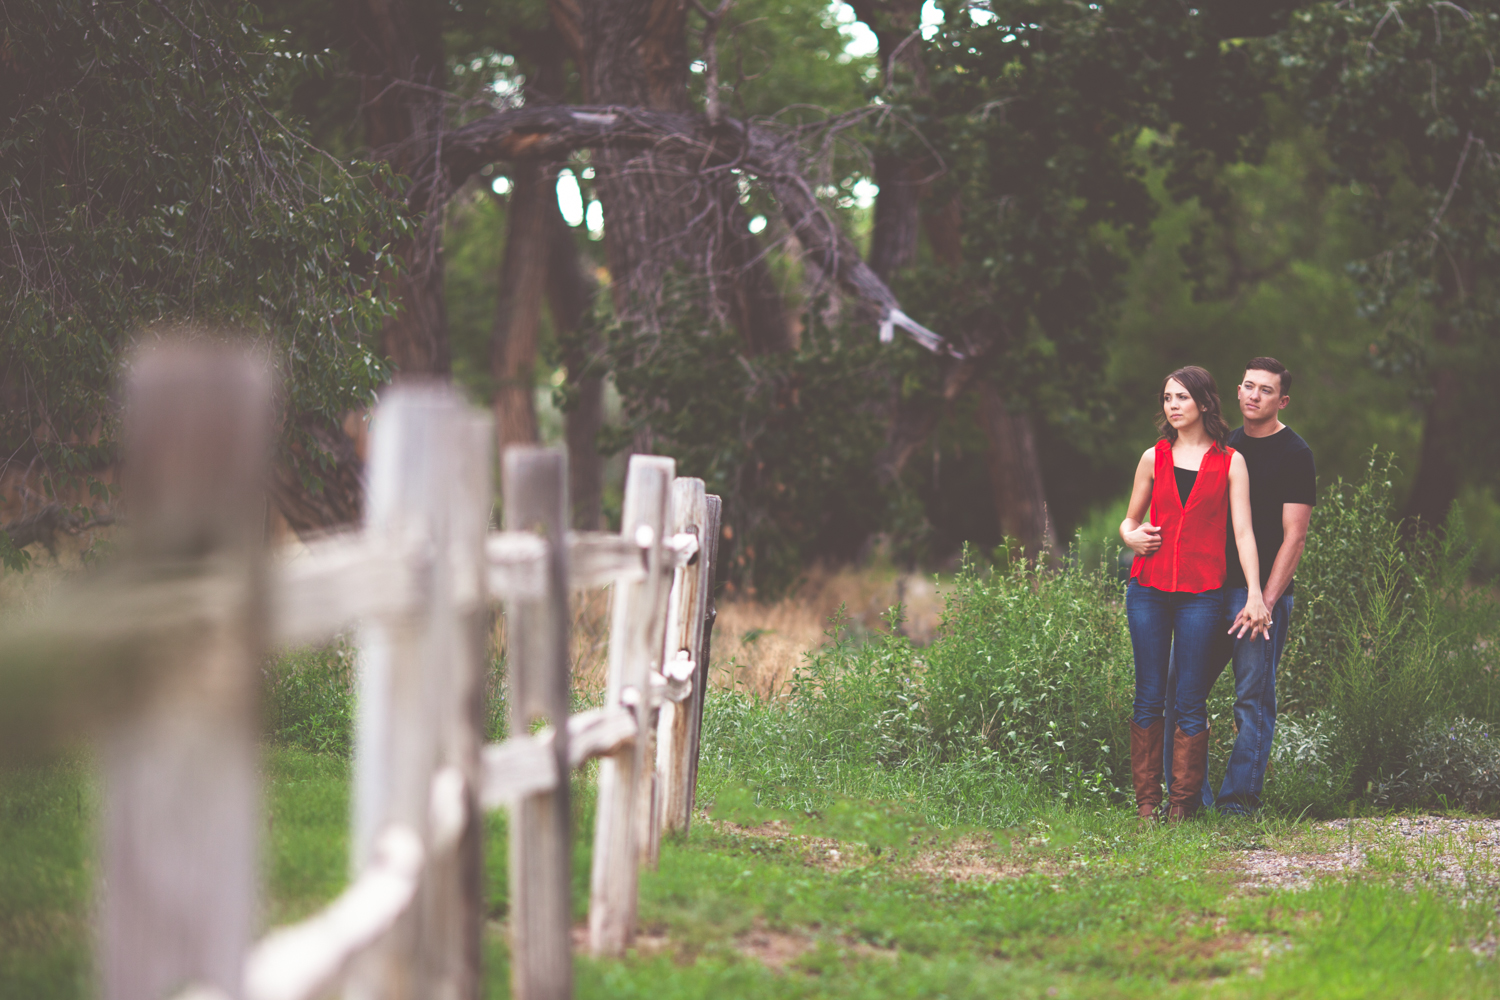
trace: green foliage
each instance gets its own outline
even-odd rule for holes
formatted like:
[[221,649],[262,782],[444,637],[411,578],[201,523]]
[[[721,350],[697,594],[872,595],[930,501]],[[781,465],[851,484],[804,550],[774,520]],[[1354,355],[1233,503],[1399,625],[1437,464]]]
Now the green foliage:
[[820,557],[847,558],[881,525],[888,500],[875,481],[874,458],[885,438],[876,403],[885,391],[878,360],[880,347],[862,332],[830,330],[811,317],[796,352],[746,357],[735,334],[712,325],[693,311],[685,294],[676,324],[660,332],[614,328],[610,333],[611,363],[624,405],[624,424],[606,445],[611,451],[632,443],[636,449],[676,457],[682,472],[704,478],[708,492],[723,497],[725,532],[719,560],[731,582],[748,593],[774,597],[794,581],[803,568]]
[[1308,543],[1297,577],[1292,632],[1278,680],[1283,705],[1305,712],[1328,707],[1340,721],[1342,752],[1355,768],[1357,790],[1372,780],[1379,769],[1388,774],[1402,766],[1415,735],[1429,719],[1459,712],[1489,721],[1499,709],[1494,638],[1499,627],[1492,596],[1467,584],[1473,553],[1457,508],[1441,531],[1423,529],[1404,536],[1392,508],[1392,456],[1372,451],[1364,479],[1356,484],[1339,479],[1327,489],[1313,514]]
[[1352,788],[1351,779],[1352,763],[1336,759],[1334,745],[1337,738],[1337,721],[1327,712],[1306,716],[1279,713],[1264,789],[1266,808],[1291,817],[1327,818],[1346,815]]
[[88,996],[92,985],[88,915],[93,883],[88,862],[96,802],[85,761],[75,759],[49,764],[0,769],[0,997],[65,998]]
[[[961,343],[983,345],[1002,362],[994,372],[1012,398],[1093,415],[1080,390],[1097,379],[1129,257],[1142,248],[1155,207],[1136,146],[1149,133],[1161,137],[1155,155],[1172,165],[1173,188],[1186,194],[1200,185],[1193,179],[1212,165],[1255,154],[1260,138],[1260,74],[1240,49],[1216,45],[1203,19],[1183,17],[1180,5],[1162,0],[1084,5],[1054,0],[1012,0],[988,5],[982,17],[954,4],[924,55],[929,65],[930,95],[913,86],[897,95],[947,169],[933,191],[938,204],[956,197],[964,208],[961,259],[918,267],[900,287],[912,307]],[[893,132],[887,144],[908,156],[922,155],[922,141],[909,132]]]
[[[872,55],[854,56],[845,51],[847,39],[837,24],[835,8],[817,0],[743,0],[732,6],[717,36],[721,87],[728,89],[723,99],[726,112],[739,117],[775,116],[782,120],[797,120],[850,110],[864,103],[866,84],[877,72]],[[694,106],[702,107],[703,78],[696,65],[690,83]],[[690,31],[689,44],[693,59],[701,59],[700,40]],[[690,24],[696,29],[699,18],[689,14]]]
[[1118,579],[1110,553],[1093,567],[1073,560],[1054,572],[1021,561],[983,576],[971,561],[960,573],[949,596],[940,636],[924,654],[927,719],[937,742],[948,755],[986,749],[1003,755],[1014,768],[1051,782],[1064,794],[1078,780],[1106,791],[1125,783],[1128,737],[1126,727],[1133,695],[1133,671]]
[[[1164,373],[1188,361],[1208,368],[1217,378],[1226,415],[1232,420],[1237,412],[1233,389],[1252,355],[1279,357],[1294,373],[1291,402],[1281,418],[1311,445],[1323,484],[1339,476],[1356,481],[1364,473],[1371,445],[1414,457],[1421,432],[1421,415],[1400,401],[1389,380],[1375,369],[1369,349],[1381,328],[1359,312],[1359,285],[1344,266],[1379,249],[1354,208],[1349,190],[1327,181],[1326,151],[1320,134],[1283,103],[1272,101],[1271,140],[1262,163],[1226,166],[1218,178],[1215,199],[1173,203],[1164,167],[1151,170],[1146,178],[1160,205],[1148,247],[1133,260],[1104,378],[1089,394],[1101,398],[1111,415],[1083,456],[1049,466],[1049,505],[1066,507],[1075,496],[1099,507],[1128,496],[1131,471],[1143,445],[1154,437],[1155,392]],[[1068,427],[1053,438],[1064,448],[1085,437]],[[1400,470],[1392,470],[1396,495],[1405,493]]]
[[[1324,134],[1333,178],[1350,191],[1357,211],[1379,240],[1380,252],[1350,264],[1361,285],[1363,309],[1383,325],[1374,349],[1381,366],[1420,400],[1429,402],[1448,419],[1494,427],[1500,416],[1492,386],[1500,361],[1494,330],[1500,319],[1500,246],[1493,237],[1500,220],[1500,174],[1493,156],[1500,139],[1493,130],[1500,117],[1500,75],[1493,57],[1500,39],[1500,12],[1494,4],[1322,3],[1297,11],[1287,30],[1270,40],[1269,53],[1283,69],[1292,101]],[[1499,452],[1493,434],[1460,434],[1441,445],[1468,480],[1493,482]]]
[[80,476],[113,456],[113,404],[109,396],[124,348],[143,327],[179,322],[245,329],[274,348],[288,410],[333,419],[367,402],[386,375],[384,364],[363,341],[388,311],[378,276],[387,266],[390,241],[409,227],[400,204],[379,192],[396,186],[378,167],[338,163],[311,146],[299,126],[272,111],[290,80],[317,68],[314,57],[286,54],[256,28],[253,9],[193,2],[168,6],[141,0],[104,5],[73,1],[8,7],[0,72],[0,114],[8,123],[0,149],[0,175],[8,178],[0,209],[9,236],[0,250],[0,267],[9,295],[1,335],[0,448],[13,459],[41,458],[52,477]]
[[342,639],[327,647],[304,649],[285,654],[267,666],[264,675],[263,701],[267,732],[276,743],[310,752],[347,756],[352,748],[353,734],[355,648]]
[[1377,804],[1390,807],[1440,807],[1492,812],[1500,805],[1500,738],[1491,735],[1491,723],[1460,717],[1446,723],[1431,720],[1415,737],[1405,770],[1379,782],[1371,797]]

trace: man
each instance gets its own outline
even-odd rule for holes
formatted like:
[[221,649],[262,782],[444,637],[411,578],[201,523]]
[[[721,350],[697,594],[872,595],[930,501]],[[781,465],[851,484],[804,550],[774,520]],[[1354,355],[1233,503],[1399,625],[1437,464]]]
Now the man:
[[[1223,813],[1243,815],[1258,809],[1275,728],[1276,709],[1275,686],[1276,669],[1286,641],[1293,602],[1293,576],[1304,549],[1311,511],[1316,501],[1316,472],[1313,454],[1305,441],[1279,419],[1290,400],[1291,374],[1276,358],[1257,357],[1250,361],[1236,391],[1244,425],[1232,433],[1228,444],[1243,456],[1249,470],[1252,525],[1258,551],[1263,598],[1272,615],[1271,631],[1265,638],[1254,638],[1244,611],[1248,592],[1231,526],[1226,543],[1227,630],[1210,685],[1230,660],[1234,663],[1236,739],[1218,796],[1205,780],[1201,798],[1205,807],[1217,805]],[[1167,726],[1174,724],[1175,706],[1169,697]],[[1171,781],[1171,762],[1167,760],[1166,779]]]

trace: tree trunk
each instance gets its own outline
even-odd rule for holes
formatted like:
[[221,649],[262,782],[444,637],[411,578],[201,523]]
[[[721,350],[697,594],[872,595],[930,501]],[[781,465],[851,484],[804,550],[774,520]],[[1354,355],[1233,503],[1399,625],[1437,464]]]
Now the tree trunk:
[[[915,259],[919,235],[920,179],[932,169],[926,158],[883,153],[873,157],[874,178],[878,187],[868,263],[882,280],[889,282],[896,273]],[[898,68],[908,72],[918,93],[926,94],[929,90],[918,30],[922,0],[857,0],[851,5],[856,15],[876,35],[883,78],[888,88]]]
[[944,366],[942,390],[938,396],[904,400],[897,397],[892,405],[893,411],[885,445],[876,457],[877,482],[887,486],[896,482],[909,459],[932,435],[948,406],[962,395],[981,372],[979,361],[943,359],[940,363]]
[[552,172],[536,162],[519,161],[512,171],[512,189],[509,200],[507,244],[501,272],[496,318],[491,340],[491,371],[495,383],[494,408],[500,447],[538,443],[538,431],[534,403],[534,380],[543,298],[547,283],[549,235],[546,219],[548,202],[556,214]]
[[1001,532],[1006,538],[1018,540],[1026,557],[1036,559],[1046,552],[1057,552],[1056,533],[1048,515],[1031,418],[1027,413],[1012,413],[1007,409],[994,386],[986,379],[979,384],[980,397],[979,418],[988,442],[987,458]]
[[451,366],[443,293],[440,214],[447,193],[444,174],[435,163],[443,122],[445,74],[441,24],[435,10],[413,0],[342,0],[342,19],[348,32],[351,66],[360,79],[362,120],[365,142],[374,155],[387,160],[396,172],[412,179],[407,202],[420,227],[415,234],[399,242],[394,251],[404,265],[392,288],[400,310],[385,323],[381,337],[382,352],[394,363],[397,378],[415,375],[448,375]]
[[[300,421],[301,429],[310,440],[295,440],[288,452],[280,458],[273,469],[269,487],[270,498],[289,525],[300,536],[309,535],[336,525],[359,522],[363,507],[362,463],[358,455],[355,441],[340,427],[329,424],[316,415],[307,415]],[[304,473],[316,477],[321,485],[316,491],[306,488]],[[310,451],[321,451],[322,456],[314,456]]]
[[563,360],[570,387],[571,402],[567,410],[565,431],[569,458],[569,490],[573,527],[577,530],[599,530],[602,526],[603,457],[598,448],[598,435],[604,424],[603,381],[598,357],[601,346],[589,312],[598,288],[579,252],[572,233],[553,200],[547,221],[549,254],[547,295],[555,332],[562,347]]
[[875,177],[879,190],[876,198],[870,251],[868,261],[873,271],[888,283],[897,272],[915,259],[919,234],[919,187],[917,183],[917,166],[906,158],[885,154],[875,156],[873,162]]
[[[731,324],[740,332],[749,353],[789,350],[793,338],[781,299],[757,240],[749,232],[733,178],[727,171],[705,176],[699,159],[683,151],[602,149],[595,154],[596,183],[605,216],[605,238],[617,315],[648,330],[661,329],[674,307],[667,297],[677,289],[666,279],[675,268],[690,284],[682,292],[707,305],[711,320]],[[582,50],[576,61],[584,68],[585,92],[590,103],[678,112],[689,111],[685,5],[667,0],[562,0],[552,3],[554,20],[564,37],[577,36]]]
[[[1465,431],[1461,408],[1461,380],[1454,366],[1453,354],[1460,344],[1460,332],[1450,320],[1440,319],[1434,325],[1432,337],[1435,349],[1432,353],[1431,395],[1426,405],[1422,439],[1414,484],[1403,514],[1409,530],[1419,524],[1434,528],[1442,526],[1458,494],[1461,482],[1458,448]],[[1474,287],[1471,268],[1462,262],[1440,272],[1444,313],[1459,308],[1466,288]]]
[[1458,495],[1460,484],[1460,470],[1453,451],[1464,430],[1457,408],[1453,404],[1459,381],[1450,369],[1439,369],[1431,375],[1433,398],[1427,403],[1417,470],[1403,514],[1412,528],[1417,518],[1423,526],[1436,528],[1442,525]]

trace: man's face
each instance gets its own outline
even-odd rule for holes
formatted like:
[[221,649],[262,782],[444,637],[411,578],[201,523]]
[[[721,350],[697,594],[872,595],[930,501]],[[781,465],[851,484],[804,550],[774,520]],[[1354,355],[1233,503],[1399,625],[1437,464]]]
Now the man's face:
[[1240,409],[1246,421],[1256,421],[1274,418],[1289,403],[1289,397],[1282,394],[1280,375],[1256,369],[1248,369],[1237,389],[1237,398]]

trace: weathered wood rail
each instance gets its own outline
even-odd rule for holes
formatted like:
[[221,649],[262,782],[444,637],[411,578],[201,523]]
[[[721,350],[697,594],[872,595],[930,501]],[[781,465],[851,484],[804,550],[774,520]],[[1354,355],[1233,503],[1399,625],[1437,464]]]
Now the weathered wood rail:
[[[513,994],[526,1000],[572,995],[569,773],[589,760],[601,758],[589,918],[590,949],[616,955],[632,942],[639,866],[655,864],[662,829],[686,832],[691,818],[708,648],[719,507],[697,479],[677,478],[670,458],[632,457],[620,534],[568,532],[565,455],[537,448],[508,449],[502,460],[504,530],[491,530],[493,450],[490,419],[441,385],[392,388],[374,416],[365,524],[318,541],[295,559],[278,563],[264,550],[265,482],[272,440],[271,383],[263,363],[224,347],[178,344],[137,357],[126,383],[123,469],[129,533],[119,566],[0,634],[0,756],[23,754],[81,735],[97,741],[103,773],[97,976],[106,1000],[310,1000],[336,993],[362,1000],[465,1000],[478,996],[482,920],[481,809],[509,807]],[[353,626],[359,645],[350,885],[320,913],[258,939],[259,742],[256,681],[267,649],[325,641]],[[607,689],[603,707],[570,715],[568,595],[576,588],[614,586]],[[506,612],[510,740],[485,746],[480,728],[487,625],[495,600]]]

